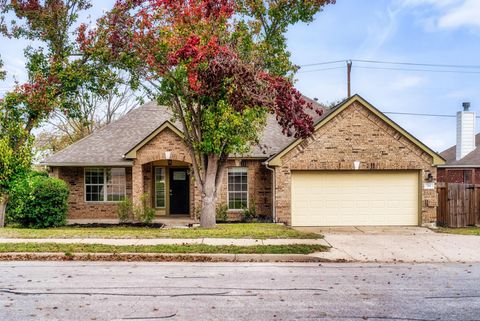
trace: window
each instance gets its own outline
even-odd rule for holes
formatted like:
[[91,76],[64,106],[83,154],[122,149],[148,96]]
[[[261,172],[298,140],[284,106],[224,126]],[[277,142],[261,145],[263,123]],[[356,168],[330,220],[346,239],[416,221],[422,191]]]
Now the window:
[[85,171],[85,184],[86,202],[116,202],[124,200],[126,196],[126,179],[125,168],[87,168]]
[[228,168],[228,206],[230,210],[240,210],[244,209],[248,207],[248,191],[247,172],[247,168],[239,167]]
[[104,174],[104,169],[94,168],[90,169],[86,169],[85,172],[86,202],[100,202],[104,201],[104,183],[105,179]]
[[112,201],[116,202],[124,200],[126,195],[126,181],[125,168],[114,168],[105,170],[106,176],[106,181],[107,201]]
[[164,168],[156,167],[155,168],[155,207],[158,208],[164,208],[165,206],[165,172]]

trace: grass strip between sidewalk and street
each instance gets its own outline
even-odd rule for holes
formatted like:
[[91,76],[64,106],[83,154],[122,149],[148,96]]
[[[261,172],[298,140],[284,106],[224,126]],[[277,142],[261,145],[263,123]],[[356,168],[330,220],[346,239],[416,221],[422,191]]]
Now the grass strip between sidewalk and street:
[[66,238],[94,238],[125,239],[134,238],[138,239],[155,238],[173,238],[184,239],[205,238],[268,239],[319,239],[323,236],[319,234],[302,232],[286,226],[272,223],[236,223],[234,224],[218,224],[216,228],[211,229],[197,228],[163,228],[141,227],[122,226],[102,227],[88,227],[68,226],[55,228],[35,229],[7,227],[5,228],[0,228],[0,238]]
[[475,235],[480,236],[480,227],[475,227],[471,226],[473,227],[459,228],[448,228],[440,227],[436,229],[434,229],[435,232],[440,233],[454,234],[465,235]]
[[310,254],[316,252],[328,251],[328,247],[320,245],[303,244],[281,245],[266,245],[244,246],[226,245],[222,246],[199,244],[165,245],[125,245],[119,246],[115,245],[93,244],[71,244],[49,243],[2,243],[0,246],[0,253],[14,252],[31,253],[52,252],[75,253],[173,253],[184,254],[188,253],[211,254]]

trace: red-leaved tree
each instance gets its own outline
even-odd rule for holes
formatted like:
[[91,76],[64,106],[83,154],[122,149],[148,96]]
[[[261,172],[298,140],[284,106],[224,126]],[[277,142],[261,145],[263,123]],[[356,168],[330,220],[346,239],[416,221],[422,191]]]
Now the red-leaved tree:
[[[313,120],[305,110],[313,108],[292,85],[291,79],[279,74],[278,70],[285,70],[284,57],[284,47],[277,48],[278,64],[272,59],[274,44],[270,44],[267,52],[263,29],[254,24],[255,17],[246,15],[246,8],[260,8],[256,2],[241,2],[230,0],[149,0],[118,0],[112,10],[99,20],[96,28],[91,30],[84,26],[80,28],[79,42],[84,54],[108,63],[114,67],[130,71],[133,77],[145,86],[158,103],[169,106],[178,120],[182,123],[185,141],[190,153],[194,175],[201,194],[201,227],[215,227],[215,211],[218,191],[229,155],[246,153],[253,144],[258,143],[268,113],[274,113],[286,136],[306,137],[313,131]],[[333,1],[278,1],[289,2],[300,12],[307,6],[320,9],[322,5]],[[284,20],[304,21],[290,11],[283,15]],[[266,60],[266,52],[272,53]],[[277,18],[270,18],[271,23]],[[279,31],[279,37],[284,35]]]

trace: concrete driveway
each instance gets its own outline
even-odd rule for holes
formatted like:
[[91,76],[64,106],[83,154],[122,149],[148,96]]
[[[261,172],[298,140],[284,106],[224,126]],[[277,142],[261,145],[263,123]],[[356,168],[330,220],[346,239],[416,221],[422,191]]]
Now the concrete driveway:
[[333,227],[331,228],[299,228],[299,230],[322,233],[332,248],[329,253],[317,253],[313,255],[330,260],[341,260],[361,262],[480,262],[480,236],[458,235],[438,233],[426,228],[416,227]]

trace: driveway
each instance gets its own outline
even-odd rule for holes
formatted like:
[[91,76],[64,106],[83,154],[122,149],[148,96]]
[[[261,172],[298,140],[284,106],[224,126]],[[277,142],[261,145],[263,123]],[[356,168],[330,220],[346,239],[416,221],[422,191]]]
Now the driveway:
[[316,232],[323,234],[327,242],[333,248],[327,253],[317,253],[313,255],[330,260],[340,260],[362,262],[480,262],[480,236],[446,234],[438,233],[426,228],[416,227],[337,227],[335,228],[298,228],[303,231]]

